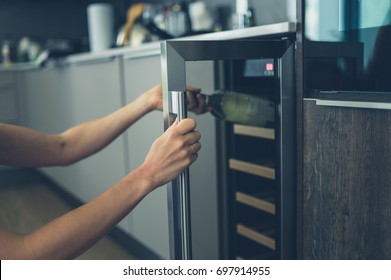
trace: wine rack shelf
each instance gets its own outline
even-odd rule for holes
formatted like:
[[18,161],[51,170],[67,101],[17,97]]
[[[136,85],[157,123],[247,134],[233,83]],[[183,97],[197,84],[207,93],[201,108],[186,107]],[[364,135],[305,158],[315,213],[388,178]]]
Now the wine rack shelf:
[[275,180],[275,169],[270,165],[262,163],[262,165],[261,165],[257,163],[252,163],[239,160],[235,159],[230,159],[229,162],[229,167],[234,170],[244,172],[255,175],[270,179]]
[[275,233],[275,229],[273,227],[271,228],[262,228],[264,227],[257,228],[255,227],[251,228],[241,224],[237,224],[237,233],[256,242],[273,250],[275,250],[275,240],[273,237]]
[[250,126],[235,124],[233,129],[235,134],[254,137],[267,139],[274,140],[275,138],[275,130],[270,128],[267,128]]
[[245,204],[252,207],[266,212],[274,215],[275,213],[274,195],[260,198],[256,197],[258,196],[250,195],[240,192],[236,192],[236,200],[241,203]]

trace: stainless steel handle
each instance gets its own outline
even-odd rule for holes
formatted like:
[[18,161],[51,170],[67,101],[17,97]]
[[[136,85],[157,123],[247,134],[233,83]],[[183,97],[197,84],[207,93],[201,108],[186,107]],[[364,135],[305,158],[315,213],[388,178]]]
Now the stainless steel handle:
[[[179,222],[181,245],[181,253],[182,259],[187,260],[192,259],[191,244],[191,234],[190,211],[189,169],[187,169],[177,178],[179,187],[178,191],[179,209]],[[169,112],[172,114],[171,117],[177,117],[179,122],[187,117],[187,108],[186,91],[170,91],[169,94]]]
[[318,106],[323,106],[340,107],[355,108],[374,109],[378,109],[391,110],[391,103],[373,102],[353,101],[343,101],[333,100],[313,99],[306,99],[309,100],[314,100]]

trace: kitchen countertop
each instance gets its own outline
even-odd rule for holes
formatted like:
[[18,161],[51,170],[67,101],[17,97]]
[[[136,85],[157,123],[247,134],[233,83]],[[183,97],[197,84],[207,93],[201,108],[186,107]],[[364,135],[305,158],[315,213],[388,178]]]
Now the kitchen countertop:
[[[71,64],[86,63],[118,57],[130,58],[143,57],[160,54],[160,42],[151,42],[135,47],[128,47],[114,48],[98,52],[90,52],[71,55],[61,59],[58,59],[54,65],[59,64],[64,65]],[[183,37],[175,39],[173,40],[233,40],[272,35],[279,34],[283,35],[286,34],[290,34],[296,32],[297,27],[297,23],[293,22],[283,22],[274,24],[258,26],[242,29],[225,31],[193,36]],[[28,63],[21,65],[15,64],[8,67],[0,66],[0,71],[22,71],[36,69],[42,66]]]

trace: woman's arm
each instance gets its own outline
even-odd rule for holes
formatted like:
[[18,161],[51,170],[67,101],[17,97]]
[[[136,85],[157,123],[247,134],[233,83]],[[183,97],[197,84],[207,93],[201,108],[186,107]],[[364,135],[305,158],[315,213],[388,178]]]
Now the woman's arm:
[[[76,162],[97,152],[108,145],[129,127],[139,119],[149,112],[155,110],[162,110],[162,92],[161,85],[157,85],[147,91],[132,102],[108,115],[73,127],[58,135],[48,135],[26,128],[4,124],[0,124],[0,165],[5,165],[31,167],[36,167],[60,165],[67,165]],[[190,91],[199,93],[200,89],[193,88],[189,88],[188,97],[188,107],[197,114],[206,112],[205,107],[205,102],[201,96],[197,96],[198,101],[195,103],[193,95]],[[196,108],[194,104],[199,104]]]
[[67,165],[84,158],[100,150],[106,146],[125,130],[140,118],[150,111],[161,108],[161,87],[158,85],[141,95],[132,102],[108,115],[101,118],[80,124],[73,127],[58,135],[48,135],[26,128],[4,124],[0,124],[0,164],[5,165],[37,167],[59,165]]
[[200,133],[194,130],[196,125],[194,120],[186,119],[180,123],[176,122],[161,136],[154,142],[143,164],[128,175],[115,185],[90,202],[60,217],[29,235],[17,235],[0,229],[0,259],[65,259],[74,258],[94,244],[135,207],[149,192],[173,179],[197,159],[197,153],[201,146],[199,142]]

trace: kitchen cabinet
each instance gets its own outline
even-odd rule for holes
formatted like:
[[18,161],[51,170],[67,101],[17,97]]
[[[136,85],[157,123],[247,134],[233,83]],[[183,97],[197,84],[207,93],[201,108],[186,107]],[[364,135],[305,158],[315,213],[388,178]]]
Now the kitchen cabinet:
[[369,1],[321,1],[316,5],[310,0],[298,1],[299,20],[303,28],[298,35],[300,43],[297,48],[299,61],[298,78],[298,92],[301,96],[299,107],[299,129],[303,131],[299,136],[300,149],[298,191],[299,246],[300,256],[305,259],[391,259],[391,209],[390,205],[391,195],[391,110],[391,86],[389,76],[389,45],[390,23],[387,19],[390,8],[390,1],[377,5],[371,5]]
[[21,99],[21,106],[23,118],[23,124],[28,127],[42,132],[56,134],[68,128],[71,123],[66,116],[68,115],[67,108],[67,76],[68,72],[63,68],[48,67],[25,71],[18,72],[19,84]]
[[302,195],[303,205],[303,238],[303,259],[391,259],[391,153],[391,110],[326,106],[317,100],[306,99],[304,103],[303,112],[303,191]]

